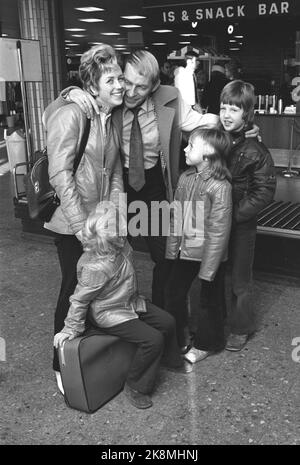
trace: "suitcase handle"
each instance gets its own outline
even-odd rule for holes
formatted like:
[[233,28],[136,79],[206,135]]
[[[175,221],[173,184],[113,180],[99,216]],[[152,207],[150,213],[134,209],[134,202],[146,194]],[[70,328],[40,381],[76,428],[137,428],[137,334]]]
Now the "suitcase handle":
[[61,355],[61,362],[64,367],[66,365],[65,361],[64,348],[66,340],[59,346],[59,348]]

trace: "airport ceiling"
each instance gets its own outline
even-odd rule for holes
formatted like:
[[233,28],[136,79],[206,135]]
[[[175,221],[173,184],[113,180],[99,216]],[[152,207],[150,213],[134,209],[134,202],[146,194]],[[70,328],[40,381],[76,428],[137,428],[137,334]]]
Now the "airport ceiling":
[[[195,36],[185,37],[180,34],[195,33],[190,22],[176,25],[171,32],[153,32],[162,29],[169,29],[163,23],[161,9],[156,8],[154,18],[150,11],[149,6],[158,6],[162,4],[170,4],[171,0],[112,0],[62,0],[64,24],[64,36],[66,51],[66,55],[79,55],[90,47],[93,43],[104,42],[117,46],[121,53],[127,53],[130,49],[139,46],[148,47],[150,51],[155,52],[161,56],[166,55],[172,51],[183,47],[189,42],[193,45],[207,45],[211,43],[211,26],[198,32]],[[20,37],[18,19],[17,0],[0,0],[0,32],[9,37]],[[91,7],[100,9],[93,11],[83,11],[78,8]],[[101,21],[93,22],[80,21],[84,19],[95,19]],[[123,18],[125,16],[134,16],[143,16],[136,19]],[[80,31],[70,31],[66,29],[85,29]],[[127,27],[131,25],[136,27]]]

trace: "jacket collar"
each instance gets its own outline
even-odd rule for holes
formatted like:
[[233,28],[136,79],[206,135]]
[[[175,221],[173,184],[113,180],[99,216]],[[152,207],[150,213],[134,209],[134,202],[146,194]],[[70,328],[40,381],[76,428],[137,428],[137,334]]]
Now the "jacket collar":
[[209,179],[212,175],[210,168],[206,168],[202,171],[198,172],[197,171],[195,167],[191,167],[188,171],[187,169],[186,175],[189,176],[193,175],[196,177],[200,177],[205,181]]

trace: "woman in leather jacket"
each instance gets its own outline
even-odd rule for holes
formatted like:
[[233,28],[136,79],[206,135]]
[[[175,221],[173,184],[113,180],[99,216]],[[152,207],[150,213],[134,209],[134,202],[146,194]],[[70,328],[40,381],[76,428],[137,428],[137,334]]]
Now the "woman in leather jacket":
[[[79,73],[84,89],[92,95],[100,109],[100,113],[92,120],[86,147],[77,170],[73,176],[74,158],[79,149],[86,125],[86,116],[77,105],[71,104],[60,108],[53,112],[50,105],[46,110],[43,117],[47,132],[47,148],[49,160],[49,179],[60,200],[60,205],[49,222],[44,226],[55,233],[55,244],[57,249],[62,276],[62,282],[55,313],[54,329],[56,333],[62,329],[69,307],[69,298],[73,293],[77,283],[76,270],[76,264],[82,253],[81,232],[89,214],[102,200],[109,200],[118,205],[119,195],[123,190],[122,170],[120,159],[118,138],[110,117],[113,108],[122,104],[124,92],[124,80],[122,71],[117,62],[115,51],[111,46],[103,44],[92,48],[82,55]],[[62,389],[59,370],[59,363],[56,350],[54,349],[53,367],[55,371],[58,384]]]

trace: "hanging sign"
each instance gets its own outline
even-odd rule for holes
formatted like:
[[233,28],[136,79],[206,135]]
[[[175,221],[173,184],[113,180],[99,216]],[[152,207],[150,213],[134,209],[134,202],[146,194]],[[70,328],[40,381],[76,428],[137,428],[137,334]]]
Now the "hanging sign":
[[[0,38],[0,81],[20,81],[19,67],[18,63],[17,44],[18,39]],[[42,81],[41,55],[40,52],[40,42],[37,40],[20,40],[21,44],[24,78],[25,82],[29,82]]]
[[255,0],[243,1],[228,1],[228,0],[212,2],[176,2],[176,0],[169,7],[166,5],[159,6],[155,5],[150,6],[151,0],[146,5],[144,0],[144,7],[147,11],[148,18],[170,25],[176,23],[199,22],[218,20],[237,20],[253,18],[282,17],[288,17],[300,15],[300,0],[276,1],[271,1],[267,0],[263,1]]

